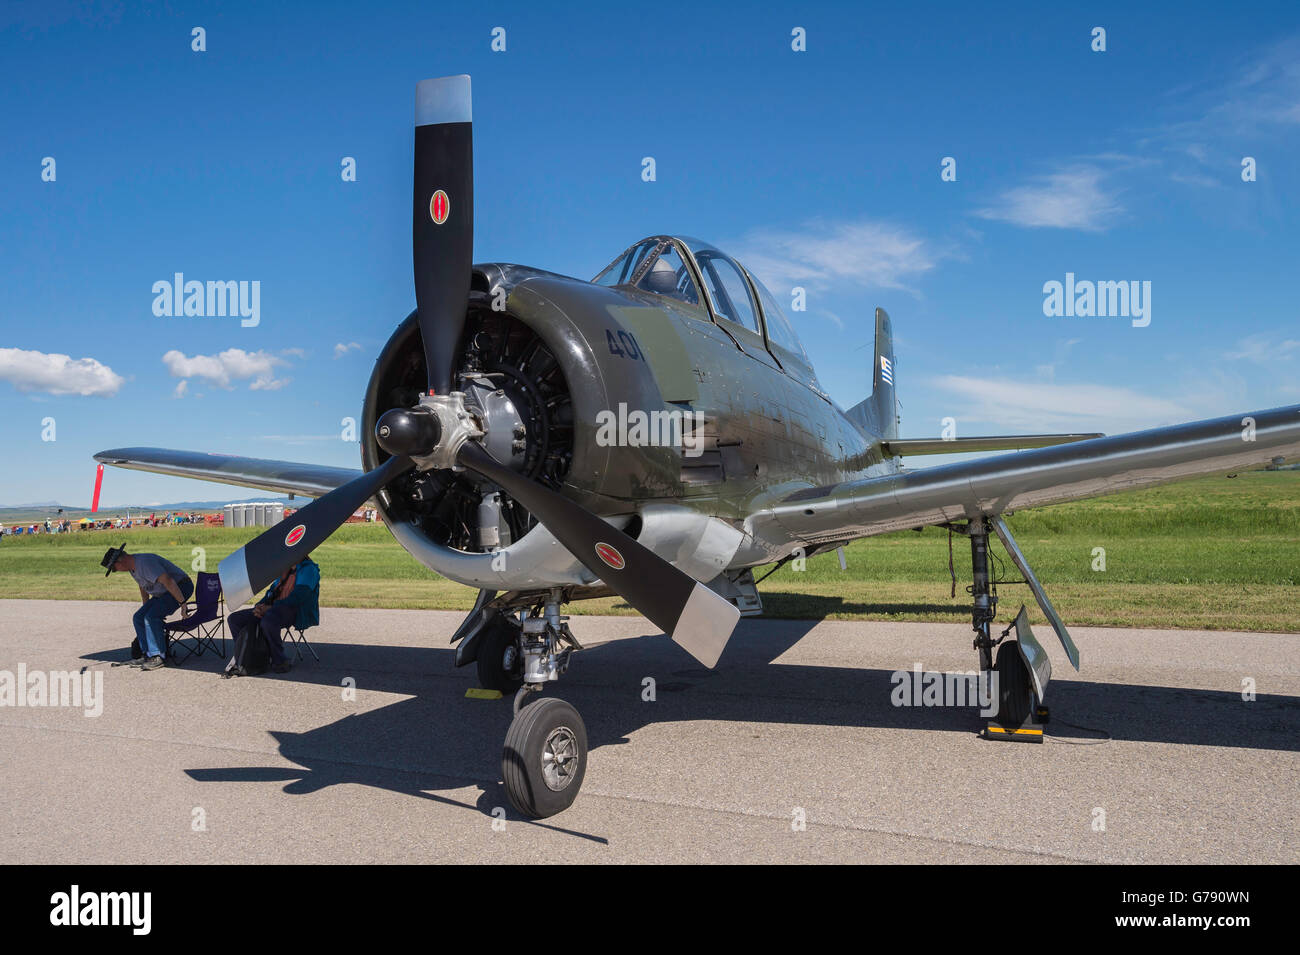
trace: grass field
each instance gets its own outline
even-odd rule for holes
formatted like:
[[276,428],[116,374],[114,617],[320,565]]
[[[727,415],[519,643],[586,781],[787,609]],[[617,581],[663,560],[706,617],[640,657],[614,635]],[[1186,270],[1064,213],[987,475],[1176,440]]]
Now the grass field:
[[[1300,632],[1300,471],[1245,472],[1234,479],[1216,478],[1014,514],[1007,522],[1067,624]],[[760,584],[766,616],[794,618],[883,619],[959,622],[970,618],[965,588],[970,579],[969,541],[952,538],[958,597],[950,598],[947,533],[936,528],[869,538],[847,547],[847,571],[841,571],[834,553],[812,558],[802,572],[787,566]],[[127,539],[128,550],[158,552],[185,569],[193,566],[196,546],[205,549],[207,570],[253,535],[246,529],[186,527],[7,537],[0,544],[0,598],[139,600],[129,575],[104,576],[98,564],[106,548]],[[469,609],[476,592],[432,574],[407,555],[381,525],[345,525],[314,553],[323,573],[322,603],[326,606],[447,609]],[[1030,606],[1034,621],[1043,619],[1024,584],[1001,585],[999,620],[1008,620],[1022,601]],[[609,599],[570,604],[570,613],[632,613],[621,600]],[[1019,573],[994,540],[1002,578],[1018,579]],[[1093,570],[1095,548],[1105,548],[1105,571]]]

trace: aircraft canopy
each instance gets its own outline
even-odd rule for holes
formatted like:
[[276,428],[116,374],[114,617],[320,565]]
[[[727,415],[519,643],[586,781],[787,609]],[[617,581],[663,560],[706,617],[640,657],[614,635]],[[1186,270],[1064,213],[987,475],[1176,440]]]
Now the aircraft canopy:
[[782,354],[810,368],[809,359],[791,324],[772,293],[751,273],[738,262],[711,244],[690,237],[658,235],[646,238],[631,246],[593,279],[593,283],[607,287],[630,286],[646,292],[671,298],[708,311],[717,322],[736,325],[764,339],[775,356],[785,364]]

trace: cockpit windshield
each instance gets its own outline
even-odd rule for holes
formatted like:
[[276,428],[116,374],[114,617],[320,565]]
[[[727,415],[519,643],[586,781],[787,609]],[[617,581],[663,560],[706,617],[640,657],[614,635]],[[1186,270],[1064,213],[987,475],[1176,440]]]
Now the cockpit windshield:
[[763,309],[769,341],[791,352],[802,359],[805,364],[811,364],[808,356],[787,317],[773,295],[759,279],[749,273],[750,278],[757,292]]
[[[709,307],[717,318],[742,326],[761,336],[765,324],[768,347],[775,346],[811,369],[811,363],[790,322],[773,294],[739,263],[712,245],[689,237],[655,236],[634,244],[592,280],[595,284],[607,287],[630,286],[703,308],[706,295]],[[697,281],[697,271],[705,286],[703,292]]]
[[655,237],[636,244],[612,263],[593,280],[595,284],[609,287],[627,285],[649,292],[678,300],[694,306],[700,306],[700,294],[695,280],[670,237]]

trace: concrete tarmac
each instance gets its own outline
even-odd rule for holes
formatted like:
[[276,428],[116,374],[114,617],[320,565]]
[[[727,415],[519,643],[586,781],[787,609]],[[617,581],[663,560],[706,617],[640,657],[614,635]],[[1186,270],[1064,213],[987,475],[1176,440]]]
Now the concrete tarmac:
[[[308,633],[322,660],[307,659],[287,675],[221,680],[222,661],[210,655],[154,672],[110,667],[130,643],[132,603],[5,601],[0,602],[0,863],[748,862],[951,862],[1294,863],[1300,860],[1300,661],[1295,634],[1077,628],[1083,671],[1074,673],[1049,628],[1035,628],[1055,669],[1047,695],[1053,719],[1043,746],[987,742],[977,735],[984,722],[971,707],[897,707],[891,701],[896,670],[970,671],[976,663],[968,624],[743,620],[717,670],[708,672],[640,617],[574,617],[570,624],[584,647],[566,676],[546,692],[576,705],[592,744],[584,787],[573,808],[548,820],[528,821],[510,807],[500,781],[501,744],[512,717],[510,702],[466,699],[474,668],[456,669],[448,640],[461,615],[428,611],[323,609],[323,625]],[[22,666],[26,673],[83,670],[102,683],[102,713],[71,706],[19,706],[3,694],[6,671],[12,689]]]

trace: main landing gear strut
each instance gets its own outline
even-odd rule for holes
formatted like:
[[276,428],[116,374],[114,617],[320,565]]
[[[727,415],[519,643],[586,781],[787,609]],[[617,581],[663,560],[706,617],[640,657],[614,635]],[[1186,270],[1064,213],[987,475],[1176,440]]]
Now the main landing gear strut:
[[[1014,624],[1003,631],[996,641],[992,636],[992,624],[996,617],[997,596],[996,586],[989,569],[989,525],[984,519],[972,519],[964,530],[970,537],[972,560],[972,626],[976,636],[972,644],[978,653],[982,685],[992,685],[998,704],[997,716],[986,726],[985,738],[1042,742],[1042,725],[1047,721],[1047,708],[1040,705],[1050,668],[1036,680],[1025,660],[1021,644],[1029,640],[1033,644],[1024,648],[1032,658],[1037,655],[1046,666],[1046,656],[1034,640],[1023,606]],[[1000,538],[1005,527],[998,518],[994,518]],[[1014,626],[1019,639],[1005,640]]]

